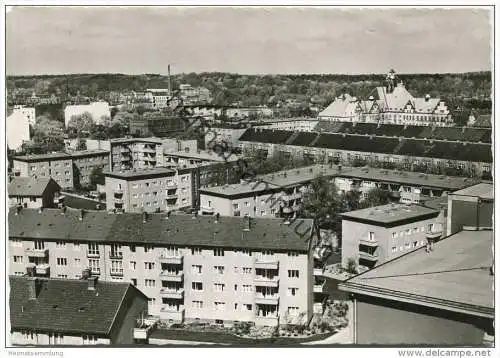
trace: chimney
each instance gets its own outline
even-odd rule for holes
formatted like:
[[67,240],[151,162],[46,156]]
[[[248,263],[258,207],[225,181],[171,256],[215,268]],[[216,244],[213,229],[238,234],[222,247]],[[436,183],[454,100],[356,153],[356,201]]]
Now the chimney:
[[43,213],[43,206],[41,206],[38,211],[39,214]]
[[97,276],[93,276],[88,278],[87,277],[88,286],[88,290],[93,291],[95,291],[97,283],[98,278]]
[[244,218],[244,221],[245,225],[243,231],[250,231],[251,221],[251,220],[250,216],[246,215]]
[[147,214],[148,213],[144,212],[142,214],[142,222],[145,223],[147,222]]
[[39,292],[40,284],[39,279],[35,277],[29,277],[28,280],[28,293],[29,297],[27,297],[31,300],[36,300],[38,296]]
[[167,210],[165,219],[167,219],[168,220],[170,216],[171,212],[169,210],[168,212]]
[[79,220],[82,221],[84,217],[84,213],[85,213],[84,209],[81,209],[79,215]]
[[82,269],[82,274],[81,279],[83,280],[87,280],[90,276],[90,270],[91,269],[87,268],[83,270]]
[[194,210],[192,219],[196,219],[198,217],[198,213],[199,212],[195,211]]
[[63,205],[61,208],[61,215],[64,215],[65,214],[67,209],[66,206]]
[[17,204],[16,209],[15,215],[19,215],[22,209],[22,205],[18,205]]
[[428,94],[426,94],[425,99],[426,102],[429,101],[430,97],[430,95]]
[[220,219],[220,214],[217,212],[215,216],[215,223],[218,223]]

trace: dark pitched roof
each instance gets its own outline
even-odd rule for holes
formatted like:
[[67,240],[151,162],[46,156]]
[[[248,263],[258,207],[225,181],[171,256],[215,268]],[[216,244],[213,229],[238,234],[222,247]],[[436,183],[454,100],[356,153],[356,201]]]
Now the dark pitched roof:
[[71,156],[68,154],[64,152],[56,152],[58,153],[39,154],[35,154],[20,156],[14,156],[13,159],[14,160],[22,161],[27,162],[38,162],[42,161],[59,160],[70,160]]
[[14,177],[8,186],[8,196],[35,196],[39,197],[43,195],[44,192],[50,183],[60,189],[59,185],[51,178],[40,178],[36,179],[31,177]]
[[312,219],[300,219],[289,225],[284,224],[283,219],[271,219],[251,218],[251,231],[243,231],[245,218],[237,217],[220,217],[219,223],[215,224],[215,218],[210,216],[199,216],[193,219],[190,215],[172,214],[167,220],[165,214],[149,214],[147,222],[143,223],[142,215],[138,213],[113,214],[100,211],[88,212],[84,214],[83,220],[79,220],[79,211],[73,210],[67,210],[63,216],[59,209],[46,209],[41,213],[34,209],[23,209],[17,216],[14,211],[9,211],[9,237],[32,239],[88,241],[117,242],[136,244],[146,243],[161,246],[171,245],[193,247],[197,246],[281,250],[290,250],[307,251],[309,234],[302,237],[302,233],[312,226]]
[[37,299],[29,299],[29,277],[9,276],[10,294],[9,301],[10,319],[11,327],[16,330],[25,329],[71,333],[84,333],[105,335],[109,333],[117,313],[128,290],[134,294],[144,295],[128,283],[102,282],[97,282],[95,290],[89,290],[87,280],[47,279],[38,279],[39,285],[39,293]]
[[492,247],[493,243],[493,233],[490,229],[483,231],[463,231],[443,239],[435,244],[432,252],[426,253],[424,247],[385,263],[353,278],[340,285],[340,289],[369,296],[387,298],[393,300],[404,300],[425,306],[434,307],[438,306],[452,311],[460,311],[494,318],[494,297],[493,290],[494,276],[490,276],[489,269],[493,263]]
[[253,128],[249,128],[243,133],[239,139],[241,141],[248,141],[268,143],[272,143],[279,144],[284,143],[295,133],[291,131],[279,130],[275,129]]

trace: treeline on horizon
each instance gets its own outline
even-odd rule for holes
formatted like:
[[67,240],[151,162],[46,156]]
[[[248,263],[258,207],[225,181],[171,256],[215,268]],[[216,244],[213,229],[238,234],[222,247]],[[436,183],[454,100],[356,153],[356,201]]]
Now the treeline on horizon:
[[[178,89],[180,83],[206,87],[211,92],[214,104],[225,105],[233,103],[244,105],[257,105],[268,104],[272,105],[289,100],[293,100],[304,106],[310,103],[326,106],[342,93],[347,93],[362,98],[367,98],[377,86],[385,85],[385,74],[315,74],[251,75],[217,72],[177,74],[171,76],[173,90]],[[30,76],[7,76],[6,82],[8,91],[15,89],[31,89],[37,93],[64,95],[74,95],[79,94],[96,98],[112,91],[118,92],[135,90],[140,91],[149,88],[168,88],[168,75],[155,74],[130,75],[106,73],[101,74],[34,75]],[[452,102],[458,99],[477,99],[491,103],[492,71],[478,71],[480,72],[424,74],[398,74],[398,79],[404,82],[407,89],[415,96],[423,96],[427,94]]]

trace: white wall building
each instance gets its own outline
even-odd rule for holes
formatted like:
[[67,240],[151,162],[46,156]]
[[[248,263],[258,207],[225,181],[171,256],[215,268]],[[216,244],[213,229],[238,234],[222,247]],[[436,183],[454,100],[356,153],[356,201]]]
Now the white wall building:
[[18,110],[19,111],[15,111],[6,118],[6,132],[7,144],[9,149],[18,151],[21,147],[23,143],[30,140],[30,123],[28,118],[22,111]]
[[67,105],[64,111],[65,122],[65,126],[68,127],[68,124],[72,117],[81,115],[87,112],[91,114],[93,121],[97,124],[103,124],[105,117],[110,118],[111,114],[109,104],[106,102],[94,102],[89,104],[83,105]]

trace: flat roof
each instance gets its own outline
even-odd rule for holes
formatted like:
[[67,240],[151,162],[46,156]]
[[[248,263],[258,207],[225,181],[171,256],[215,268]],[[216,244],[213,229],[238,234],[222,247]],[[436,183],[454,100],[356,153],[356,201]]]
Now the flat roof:
[[471,196],[478,197],[482,199],[486,199],[493,200],[494,198],[494,189],[493,184],[483,182],[454,192],[451,194],[456,195]]
[[234,196],[255,194],[260,193],[272,192],[279,189],[279,186],[263,182],[264,181],[253,181],[249,182],[234,184],[230,184],[199,189],[200,194],[206,194],[229,198]]
[[259,179],[265,182],[281,187],[285,187],[299,184],[311,181],[319,176],[333,177],[346,168],[339,170],[339,165],[312,165],[309,166],[291,169],[272,173],[259,176]]
[[424,246],[407,254],[378,266],[373,269],[352,278],[340,286],[343,290],[355,293],[401,301],[405,301],[423,305],[473,313],[485,316],[494,317],[494,295],[493,290],[494,278],[489,271],[493,263],[492,249],[494,240],[493,231],[489,230],[482,231],[462,231],[446,238],[434,244],[432,252],[426,253]]
[[357,178],[365,180],[378,181],[410,185],[414,185],[424,187],[457,190],[470,186],[479,182],[479,180],[468,178],[429,174],[414,172],[393,170],[374,168],[358,167],[360,168],[353,168],[349,171],[339,174],[338,177],[351,178]]
[[347,220],[365,222],[385,224],[395,224],[399,222],[415,219],[421,219],[423,220],[429,217],[437,216],[440,211],[419,205],[408,205],[396,203],[362,209],[344,213],[341,214],[342,218]]
[[176,170],[170,168],[160,167],[156,167],[150,169],[130,170],[126,170],[104,171],[103,174],[107,177],[119,178],[124,179],[138,179],[152,177],[150,178],[161,176],[167,176],[167,174],[171,174],[176,172]]
[[14,160],[29,162],[46,161],[44,160],[67,159],[67,160],[72,159],[70,155],[64,152],[56,152],[58,153],[36,154],[31,154],[20,156],[14,156],[13,159]]
[[109,150],[97,149],[95,150],[84,150],[80,151],[68,152],[68,154],[72,157],[80,157],[98,155],[109,155],[110,151]]
[[117,138],[111,139],[109,140],[111,144],[129,143],[140,142],[145,143],[149,143],[162,144],[163,142],[164,141],[160,138],[154,137],[149,137],[145,138]]

